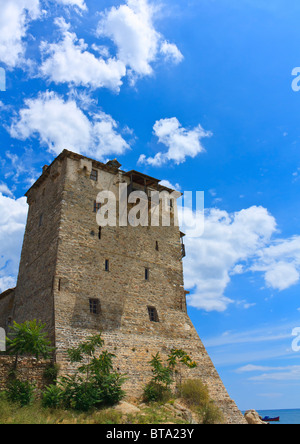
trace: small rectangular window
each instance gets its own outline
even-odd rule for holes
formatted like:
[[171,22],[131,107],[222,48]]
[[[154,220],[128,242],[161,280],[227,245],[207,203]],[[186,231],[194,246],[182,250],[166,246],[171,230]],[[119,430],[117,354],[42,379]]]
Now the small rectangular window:
[[97,181],[98,179],[98,171],[94,169],[92,169],[90,177],[91,180]]
[[156,251],[159,251],[159,244],[157,240],[156,243]]
[[109,260],[105,260],[105,271],[109,271]]
[[90,312],[92,314],[99,314],[100,310],[100,303],[99,299],[91,299],[89,300]]
[[148,307],[148,312],[150,321],[153,322],[159,322],[158,314],[156,308],[154,307]]
[[41,214],[39,220],[39,227],[41,227],[43,223],[43,214]]
[[145,268],[145,280],[147,280],[148,282],[149,278],[150,272],[149,268]]

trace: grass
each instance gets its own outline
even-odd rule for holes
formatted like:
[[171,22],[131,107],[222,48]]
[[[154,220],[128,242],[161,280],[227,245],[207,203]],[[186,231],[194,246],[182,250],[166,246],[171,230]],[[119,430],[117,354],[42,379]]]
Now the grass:
[[[113,409],[93,410],[86,413],[81,413],[73,410],[53,409],[43,407],[40,401],[36,400],[30,405],[21,408],[19,404],[10,402],[5,396],[4,393],[0,393],[0,424],[104,424],[108,425],[127,424],[187,424],[188,422],[173,408],[176,403],[176,399],[170,399],[166,404],[165,402],[145,404],[139,405],[140,412],[133,414],[129,414],[125,415]],[[191,410],[202,424],[215,424],[222,423],[223,419],[220,411],[210,399],[207,387],[203,385],[200,380],[188,380],[181,386],[181,399],[177,400]]]
[[37,401],[28,406],[22,407],[18,404],[9,402],[4,396],[0,396],[0,424],[120,424],[122,419],[122,415],[114,410],[113,409],[101,410],[87,413],[83,413],[72,411],[60,410],[54,410],[42,407],[41,403]]
[[0,424],[105,424],[109,425],[118,424],[165,424],[169,423],[176,424],[181,424],[185,423],[183,419],[177,417],[160,404],[153,404],[143,407],[140,413],[136,414],[123,415],[113,409],[95,410],[86,413],[82,413],[68,410],[68,411],[59,409],[55,410],[42,407],[41,403],[36,401],[31,405],[23,407],[10,402],[2,396],[0,398]]
[[188,406],[197,416],[199,421],[203,424],[221,424],[224,420],[222,412],[220,410],[210,398],[208,389],[201,380],[188,380],[183,383],[181,390],[181,395],[185,402]]
[[157,403],[153,403],[144,408],[140,414],[134,415],[128,415],[127,419],[127,423],[134,424],[151,424],[155,425],[162,424],[187,424],[182,418],[178,417],[171,412],[163,405]]

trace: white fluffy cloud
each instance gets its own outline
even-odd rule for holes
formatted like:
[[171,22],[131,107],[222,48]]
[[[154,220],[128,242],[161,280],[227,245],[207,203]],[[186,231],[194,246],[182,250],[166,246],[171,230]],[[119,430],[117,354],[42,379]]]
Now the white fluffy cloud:
[[[155,28],[153,21],[155,9],[145,0],[127,0],[126,4],[111,8],[102,13],[97,32],[98,36],[111,39],[116,48],[116,57],[110,57],[108,46],[97,46],[95,41],[92,47],[93,51],[98,47],[102,49],[98,57],[88,49],[88,45],[74,33],[60,20],[61,29],[63,34],[61,41],[55,43],[43,42],[41,48],[44,60],[40,71],[41,75],[57,83],[69,83],[76,86],[83,85],[94,88],[105,87],[119,92],[123,77],[129,75],[132,84],[137,78],[152,74],[153,70],[152,65],[158,57],[163,57],[166,61],[176,63],[182,62],[183,56],[175,44],[167,42]],[[26,39],[30,23],[35,20],[40,19],[46,12],[42,10],[40,0],[0,0],[1,11],[0,20],[0,61],[5,63],[10,68],[25,65]],[[87,6],[84,0],[54,0],[57,4],[74,7],[81,11],[87,10]]]
[[168,119],[162,119],[156,122],[154,126],[154,133],[158,138],[159,142],[163,144],[168,148],[168,152],[159,152],[152,158],[147,158],[144,154],[140,156],[139,163],[143,163],[154,166],[163,166],[167,161],[172,161],[176,164],[184,163],[187,157],[195,158],[197,155],[205,150],[201,142],[203,138],[211,137],[212,133],[205,131],[201,125],[189,130],[183,127],[180,123],[177,118],[170,118]]
[[27,207],[26,198],[21,198],[16,200],[5,196],[0,191],[0,215],[1,213],[0,225],[0,293],[15,285],[17,276],[20,256],[22,243],[27,215]]
[[40,95],[35,99],[29,99],[25,101],[26,107],[20,110],[19,115],[14,121],[10,129],[11,136],[21,140],[25,140],[36,135],[42,144],[47,146],[52,153],[57,155],[64,149],[69,149],[98,159],[102,159],[111,154],[123,154],[129,147],[126,141],[116,131],[118,126],[112,117],[102,112],[93,115],[91,121],[87,116],[77,105],[74,100],[64,101],[61,97],[54,93],[48,92]]
[[114,58],[109,58],[106,60],[97,57],[92,53],[88,51],[88,47],[83,40],[78,40],[77,36],[69,31],[70,28],[63,19],[57,19],[56,23],[60,28],[64,38],[57,44],[42,43],[41,48],[42,53],[45,59],[40,69],[41,75],[57,83],[68,83],[77,86],[83,85],[95,88],[105,87],[118,92],[122,83],[122,79],[126,74],[126,67],[123,62]]
[[175,44],[171,44],[165,41],[160,33],[155,29],[153,21],[155,12],[154,7],[145,0],[127,0],[126,4],[111,8],[103,14],[98,27],[98,35],[108,37],[113,41],[117,48],[117,57],[121,61],[128,67],[133,84],[137,77],[151,75],[153,71],[152,64],[161,53],[167,60],[171,60],[177,63],[184,58]]
[[[0,19],[0,61],[6,64],[9,68],[13,68],[24,65],[25,61],[26,45],[25,39],[31,22],[40,18],[43,13],[40,0],[0,0],[0,6],[1,10]],[[54,0],[59,4],[76,7],[82,10],[86,10],[87,8],[84,0]]]
[[[274,239],[277,232],[276,221],[272,215],[264,208],[255,206],[232,214],[215,208],[206,210],[205,217],[204,234],[198,238],[185,238],[187,256],[184,263],[186,287],[192,291],[189,301],[192,306],[209,311],[225,311],[232,302],[240,303],[232,300],[226,290],[231,280],[235,275],[250,272],[258,272],[263,274],[266,287],[279,291],[285,290],[300,282],[300,236],[296,236],[286,239]],[[245,308],[253,306],[245,301],[241,301]],[[185,226],[181,227],[185,232]]]
[[186,238],[187,256],[184,263],[186,287],[193,290],[189,300],[191,306],[209,311],[224,311],[234,301],[224,294],[231,279],[231,274],[241,262],[245,262],[256,257],[259,250],[269,245],[272,236],[276,231],[276,221],[265,208],[255,206],[232,214],[216,209],[206,210],[204,235],[196,239]]
[[267,286],[282,291],[299,282],[300,274],[300,236],[294,236],[289,239],[281,239],[264,249],[258,252],[258,261],[252,266],[252,270],[265,272],[265,278]]
[[161,54],[163,54],[167,60],[173,61],[176,64],[180,63],[184,58],[182,54],[179,50],[177,46],[166,41],[164,41],[161,46],[160,50]]
[[39,18],[41,13],[39,0],[0,0],[1,11],[0,18],[0,61],[6,64],[8,67],[12,68],[19,65],[24,62],[24,58],[26,47],[24,40],[30,22]]

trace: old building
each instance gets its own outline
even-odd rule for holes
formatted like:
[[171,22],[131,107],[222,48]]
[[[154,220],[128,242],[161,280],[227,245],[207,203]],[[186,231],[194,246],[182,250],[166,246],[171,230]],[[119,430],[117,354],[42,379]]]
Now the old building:
[[[127,173],[120,170],[120,165],[116,160],[104,164],[64,150],[50,166],[45,166],[42,175],[27,193],[29,212],[21,258],[17,287],[0,296],[0,326],[6,328],[12,319],[18,322],[37,319],[46,323],[50,335],[57,349],[56,361],[67,371],[66,350],[93,334],[102,332],[106,348],[116,355],[115,365],[120,371],[128,374],[127,393],[138,396],[151,376],[149,361],[152,355],[158,352],[165,357],[172,348],[184,349],[198,364],[198,368],[186,371],[188,377],[201,378],[208,385],[212,397],[223,410],[228,422],[244,423],[243,416],[229,396],[202,343],[187,314],[182,259],[184,251],[180,229],[172,223],[170,227],[160,226],[99,226],[96,219],[97,212],[101,206],[97,200],[98,193],[105,190],[113,192],[118,202],[121,186],[129,191],[140,190],[147,192],[164,190],[158,180],[134,171]],[[176,206],[170,202],[171,220],[175,217]],[[117,216],[119,220],[124,215],[118,206]]]

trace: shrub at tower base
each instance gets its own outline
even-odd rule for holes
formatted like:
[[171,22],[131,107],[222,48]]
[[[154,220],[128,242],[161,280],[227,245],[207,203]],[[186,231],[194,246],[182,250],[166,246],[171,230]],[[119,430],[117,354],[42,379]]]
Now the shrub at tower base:
[[107,407],[116,404],[125,397],[125,393],[121,388],[126,379],[125,376],[114,371],[112,362],[114,355],[103,350],[97,357],[97,349],[102,348],[104,343],[100,335],[96,335],[89,338],[77,347],[68,350],[68,354],[71,364],[75,363],[79,364],[78,370],[75,375],[61,377],[57,385],[50,385],[46,390],[43,396],[43,405],[46,407],[56,408],[61,407],[82,411],[87,411],[93,408]]

